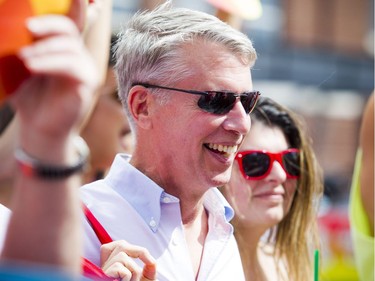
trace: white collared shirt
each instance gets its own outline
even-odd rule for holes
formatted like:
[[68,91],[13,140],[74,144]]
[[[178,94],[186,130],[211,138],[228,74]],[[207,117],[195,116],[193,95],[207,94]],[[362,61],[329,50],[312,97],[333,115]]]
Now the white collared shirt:
[[[87,185],[81,188],[81,196],[82,200],[107,231],[113,240],[125,240],[130,243],[147,248],[151,254],[157,261],[158,280],[195,280],[194,274],[184,233],[180,212],[179,199],[167,193],[159,186],[129,163],[130,156],[123,154],[118,154],[106,178]],[[197,280],[202,281],[237,280],[245,280],[239,253],[233,234],[233,228],[229,221],[234,215],[233,210],[221,194],[215,187],[206,192],[204,200],[204,206],[209,215],[208,223],[210,228],[205,241],[201,264]],[[100,243],[86,219],[84,223],[85,231],[85,252],[84,256],[100,267]],[[139,265],[143,267],[141,261],[135,260]]]

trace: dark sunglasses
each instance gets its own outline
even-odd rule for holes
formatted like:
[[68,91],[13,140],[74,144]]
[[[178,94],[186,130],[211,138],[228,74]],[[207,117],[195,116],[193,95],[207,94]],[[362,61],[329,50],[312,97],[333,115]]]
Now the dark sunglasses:
[[252,180],[260,180],[268,176],[271,170],[274,161],[279,162],[286,174],[288,178],[298,178],[300,174],[300,150],[292,148],[287,150],[276,153],[272,153],[267,151],[261,150],[254,150],[242,151],[237,153],[236,158],[239,164],[240,170],[245,179]]
[[198,106],[203,110],[210,113],[217,114],[225,114],[232,110],[236,102],[237,98],[239,98],[247,114],[251,113],[255,106],[260,95],[259,91],[255,91],[247,92],[240,94],[224,91],[206,91],[188,90],[168,87],[153,85],[146,83],[136,83],[131,86],[139,85],[148,88],[156,88],[168,90],[177,91],[185,93],[197,95],[201,95],[201,97],[198,101]]

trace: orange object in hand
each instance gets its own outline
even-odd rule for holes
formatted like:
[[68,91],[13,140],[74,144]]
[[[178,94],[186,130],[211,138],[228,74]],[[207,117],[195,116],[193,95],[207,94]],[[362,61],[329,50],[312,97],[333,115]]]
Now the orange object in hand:
[[48,14],[60,14],[69,15],[76,6],[71,4],[79,1],[74,0],[0,0],[0,34],[1,38],[0,45],[0,106],[8,96],[15,92],[22,82],[30,76],[29,72],[18,58],[16,54],[20,48],[31,43],[33,39],[26,27],[25,20],[30,17]]

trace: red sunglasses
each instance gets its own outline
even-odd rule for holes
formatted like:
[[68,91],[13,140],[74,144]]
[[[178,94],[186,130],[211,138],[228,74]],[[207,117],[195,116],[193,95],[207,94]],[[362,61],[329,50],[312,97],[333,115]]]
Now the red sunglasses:
[[286,174],[288,179],[294,178],[298,178],[300,174],[300,150],[293,148],[276,153],[272,153],[264,150],[250,150],[238,152],[236,156],[241,172],[245,179],[250,180],[260,180],[268,176],[271,170],[274,161],[279,162]]

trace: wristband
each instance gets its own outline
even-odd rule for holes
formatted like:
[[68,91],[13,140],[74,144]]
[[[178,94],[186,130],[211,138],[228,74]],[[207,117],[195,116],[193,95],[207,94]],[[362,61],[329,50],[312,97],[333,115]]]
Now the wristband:
[[20,167],[21,171],[26,175],[45,179],[54,180],[63,179],[81,171],[84,167],[87,161],[89,154],[89,149],[85,141],[81,137],[77,136],[74,140],[74,145],[79,155],[78,162],[70,166],[61,166],[44,163],[37,159],[29,155],[24,151],[20,148],[17,148],[15,152],[15,158]]

